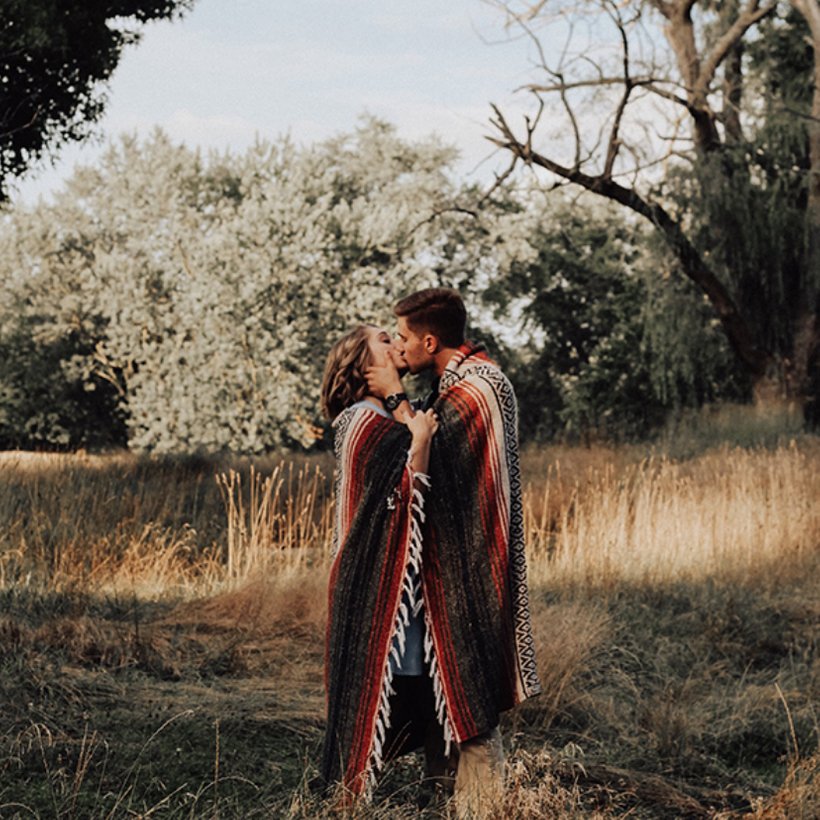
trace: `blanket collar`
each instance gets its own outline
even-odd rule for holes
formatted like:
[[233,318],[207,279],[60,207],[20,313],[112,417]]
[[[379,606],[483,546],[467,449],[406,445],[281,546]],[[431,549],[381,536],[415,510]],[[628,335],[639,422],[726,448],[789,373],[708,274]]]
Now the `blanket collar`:
[[463,378],[472,366],[484,363],[493,363],[483,344],[466,341],[451,358],[445,367],[440,378],[438,388],[440,392],[450,388]]

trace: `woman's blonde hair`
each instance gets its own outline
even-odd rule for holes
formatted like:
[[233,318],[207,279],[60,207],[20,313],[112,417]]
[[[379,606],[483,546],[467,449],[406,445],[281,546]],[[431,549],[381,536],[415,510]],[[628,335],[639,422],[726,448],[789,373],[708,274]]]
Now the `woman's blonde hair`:
[[359,325],[334,344],[328,353],[321,388],[321,410],[328,419],[333,420],[345,409],[365,397],[368,389],[365,373],[371,359],[367,325]]

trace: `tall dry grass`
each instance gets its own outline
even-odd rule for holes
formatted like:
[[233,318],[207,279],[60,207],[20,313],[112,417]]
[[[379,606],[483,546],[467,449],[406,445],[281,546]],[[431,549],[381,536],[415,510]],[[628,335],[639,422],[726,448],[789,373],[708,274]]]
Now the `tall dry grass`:
[[583,474],[568,477],[558,462],[539,488],[531,484],[525,496],[525,525],[530,552],[530,571],[533,584],[610,585],[625,581],[654,583],[677,580],[697,580],[709,577],[751,581],[774,568],[800,567],[802,559],[820,548],[820,452],[816,446],[797,447],[793,444],[773,450],[718,449],[682,463],[661,456],[618,468],[612,463],[587,469]]
[[[42,584],[51,589],[78,588],[93,592],[130,591],[140,596],[190,598],[215,593],[263,577],[327,570],[334,512],[328,461],[298,463],[176,464],[120,455],[106,458],[33,456],[0,458],[0,587]],[[531,582],[534,586],[591,585],[700,579],[710,577],[752,580],[769,569],[794,567],[820,547],[820,446],[815,438],[771,449],[720,448],[683,462],[660,456],[638,460],[628,450],[559,448],[541,452],[540,475],[536,452],[525,453],[525,525]]]
[[296,468],[292,464],[278,464],[268,476],[263,475],[252,465],[244,487],[241,473],[233,469],[217,474],[216,478],[226,510],[225,573],[228,579],[240,582],[256,574],[269,571],[292,571],[306,563],[321,562],[326,556],[332,526],[333,502],[329,495],[326,479],[319,467],[300,466]]
[[[816,568],[820,539],[820,441],[805,437],[767,449],[717,448],[681,461],[660,455],[648,457],[638,448],[540,448],[523,453],[525,518],[535,635],[545,694],[515,714],[529,732],[576,737],[581,745],[600,743],[624,749],[623,769],[576,759],[571,742],[564,751],[514,748],[506,816],[539,817],[597,816],[622,816],[630,811],[629,795],[686,810],[690,797],[653,773],[636,774],[646,744],[663,764],[686,766],[713,753],[706,749],[733,742],[742,754],[752,736],[782,724],[781,706],[764,671],[754,678],[755,652],[782,651],[796,670],[778,666],[785,696],[803,722],[802,737],[810,736],[810,696],[797,672],[810,666],[814,643],[799,632],[812,616],[811,602],[762,601],[749,630],[762,633],[743,644],[736,610],[746,599],[710,594],[704,579],[766,585]],[[302,460],[167,461],[123,455],[103,457],[0,454],[0,589],[6,593],[67,591],[167,603],[147,622],[117,618],[101,618],[96,611],[56,611],[30,618],[11,607],[0,621],[0,652],[17,653],[45,680],[53,673],[39,670],[39,658],[59,653],[62,663],[117,669],[140,668],[164,681],[227,672],[238,697],[249,697],[261,678],[276,695],[276,724],[311,734],[322,718],[321,653],[333,507],[328,456]],[[795,816],[815,799],[817,758],[808,747],[793,760],[783,787],[758,804],[752,817]],[[630,642],[636,626],[669,584],[683,584],[694,614],[708,612],[701,629],[669,610],[655,656]],[[294,817],[319,816],[320,808],[306,792],[275,806]],[[682,683],[675,678],[677,634],[688,669]],[[599,591],[631,589],[616,607]],[[391,805],[363,816],[398,816]],[[736,651],[742,679],[728,668]],[[654,625],[643,624],[646,639]]]
[[25,587],[113,594],[130,593],[144,599],[189,598],[206,595],[292,563],[296,567],[325,548],[332,512],[326,455],[290,460],[259,459],[255,460],[153,459],[124,454],[105,456],[73,456],[62,454],[0,453],[0,588]]

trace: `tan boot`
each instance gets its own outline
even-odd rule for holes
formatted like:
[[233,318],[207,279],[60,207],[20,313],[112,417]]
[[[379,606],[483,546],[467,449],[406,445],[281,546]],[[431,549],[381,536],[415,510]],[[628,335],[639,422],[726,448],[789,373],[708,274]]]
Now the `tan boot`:
[[504,755],[500,731],[497,727],[491,731],[459,744],[459,758],[455,784],[454,801],[457,820],[479,820],[490,816],[491,812],[499,805],[503,795],[504,785]]

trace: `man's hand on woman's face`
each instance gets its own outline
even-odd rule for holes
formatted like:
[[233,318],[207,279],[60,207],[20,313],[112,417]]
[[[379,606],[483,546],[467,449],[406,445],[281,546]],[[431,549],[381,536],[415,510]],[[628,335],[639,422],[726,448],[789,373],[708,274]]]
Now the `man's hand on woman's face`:
[[391,394],[402,392],[402,386],[398,369],[391,355],[387,355],[383,364],[370,366],[364,374],[368,384],[369,394],[382,399]]

